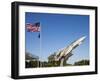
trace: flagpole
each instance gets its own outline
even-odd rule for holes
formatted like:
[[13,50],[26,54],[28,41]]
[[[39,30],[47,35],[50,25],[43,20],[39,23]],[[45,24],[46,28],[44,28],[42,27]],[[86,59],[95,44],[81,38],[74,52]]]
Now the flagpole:
[[[40,55],[41,53],[41,22],[40,25],[40,30],[39,34],[40,36],[39,35],[40,45]],[[40,62],[40,67],[42,67],[41,64],[41,59]],[[41,58],[40,56],[39,60]]]
[[[32,23],[27,23],[26,25],[28,33],[29,32],[40,32],[39,35],[40,35],[41,31],[41,30],[40,26],[41,28],[40,23],[41,22],[36,22],[38,23],[30,24]],[[40,45],[38,49],[39,49],[40,52],[41,50],[41,44],[40,40],[41,42],[40,36],[39,37],[38,35],[39,40],[40,44],[39,42]],[[40,67],[39,62],[40,57],[37,61],[37,67]],[[37,29],[37,27],[38,27],[38,28]],[[40,28],[40,31],[39,29]]]

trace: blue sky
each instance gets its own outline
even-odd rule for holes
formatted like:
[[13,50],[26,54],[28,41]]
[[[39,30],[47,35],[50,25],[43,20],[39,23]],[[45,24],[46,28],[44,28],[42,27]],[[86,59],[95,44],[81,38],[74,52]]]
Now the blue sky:
[[[26,17],[25,19],[25,23],[33,23],[33,24],[37,22],[40,22],[41,26],[41,29],[40,38],[38,38],[39,32],[27,32],[26,30],[26,36],[25,40],[26,46],[26,51],[38,56],[39,56],[40,60],[47,60],[48,56],[53,53],[56,52],[57,52],[57,50],[68,46],[69,45],[74,41],[79,38],[83,36],[86,36],[86,38],[84,42],[80,46],[73,50],[73,54],[74,54],[68,61],[68,63],[74,63],[76,61],[83,59],[89,59],[89,16],[87,15],[79,15],[63,14],[56,14],[44,13],[40,13],[26,12],[25,17]],[[40,41],[41,43],[41,48],[40,45]],[[40,51],[41,49],[41,53]]]

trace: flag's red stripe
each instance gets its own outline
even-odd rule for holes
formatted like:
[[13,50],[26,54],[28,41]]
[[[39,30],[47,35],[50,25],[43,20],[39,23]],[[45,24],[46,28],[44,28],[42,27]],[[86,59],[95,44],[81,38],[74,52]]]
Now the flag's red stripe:
[[26,26],[28,31],[31,32],[40,32],[40,27],[30,24],[27,24]]

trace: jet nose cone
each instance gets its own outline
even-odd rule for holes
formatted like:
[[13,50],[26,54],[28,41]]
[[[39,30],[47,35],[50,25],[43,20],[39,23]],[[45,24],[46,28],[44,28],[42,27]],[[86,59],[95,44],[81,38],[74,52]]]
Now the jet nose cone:
[[81,44],[83,44],[81,43],[85,40],[86,36],[81,37],[78,41],[79,46]]
[[83,36],[84,40],[86,37],[87,36]]
[[79,39],[83,40],[87,37],[85,36],[84,36]]

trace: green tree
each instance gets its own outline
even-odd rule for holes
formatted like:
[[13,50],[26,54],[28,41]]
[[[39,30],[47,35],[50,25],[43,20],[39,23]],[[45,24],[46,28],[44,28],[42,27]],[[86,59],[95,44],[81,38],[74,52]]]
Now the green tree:
[[89,60],[81,60],[76,62],[75,61],[74,65],[89,65]]

